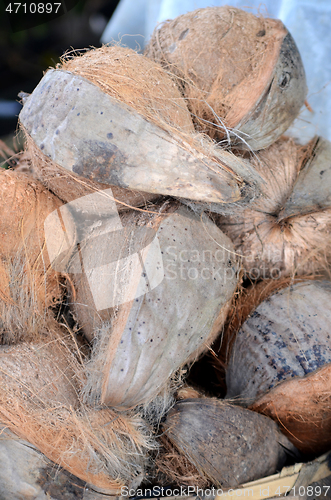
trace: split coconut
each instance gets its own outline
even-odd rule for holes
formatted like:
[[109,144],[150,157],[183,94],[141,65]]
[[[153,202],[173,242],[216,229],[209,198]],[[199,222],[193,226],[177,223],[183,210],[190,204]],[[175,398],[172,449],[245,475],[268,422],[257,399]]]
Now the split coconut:
[[251,159],[251,163],[265,181],[261,189],[262,195],[251,203],[243,212],[216,219],[220,227],[233,241],[237,253],[242,255],[244,268],[248,277],[252,280],[263,278],[276,278],[294,275],[314,274],[327,267],[330,256],[329,238],[331,225],[330,166],[331,143],[323,138],[315,138],[304,147],[296,144],[293,139],[282,138],[266,150],[259,153]]
[[32,94],[26,98],[19,118],[26,135],[32,158],[37,157],[34,168],[47,183],[49,189],[59,192],[59,179],[67,176],[77,182],[88,180],[131,190],[191,199],[203,202],[220,204],[245,202],[255,195],[259,181],[258,175],[250,169],[248,162],[216,147],[213,142],[194,133],[192,121],[184,100],[170,76],[157,64],[129,49],[118,47],[104,47],[64,61],[61,66],[46,73]]
[[147,454],[155,445],[148,424],[136,413],[116,413],[111,409],[101,408],[95,409],[84,406],[79,399],[79,393],[85,378],[83,367],[76,354],[70,350],[70,342],[64,337],[53,333],[48,343],[27,344],[23,343],[15,346],[2,346],[0,353],[1,380],[0,421],[21,439],[28,442],[53,462],[78,478],[94,490],[113,495],[119,495],[122,486],[137,487],[143,478],[148,459]]
[[254,15],[233,7],[221,6],[195,10],[163,23],[155,29],[145,51],[147,56],[160,63],[175,76],[178,85],[186,99],[197,129],[208,134],[218,142],[230,143],[236,148],[257,150],[265,148],[277,140],[285,131],[297,116],[305,100],[307,90],[304,70],[300,55],[293,39],[281,21]]
[[[51,308],[61,301],[62,291],[59,274],[51,267],[45,247],[44,221],[49,214],[60,209],[62,202],[43,187],[41,183],[24,173],[4,170],[0,175],[0,201],[1,211],[0,232],[2,236],[0,244],[0,331],[1,343],[11,343],[16,342],[23,338],[30,339],[41,335],[48,322],[52,321],[53,315],[49,312]],[[62,207],[62,216],[68,228],[67,239],[57,233],[57,248],[61,249],[62,245],[71,246],[75,237],[74,227],[70,215],[66,209]]]
[[116,217],[97,222],[86,235],[69,265],[68,272],[72,274],[73,289],[71,301],[77,320],[88,339],[94,341],[94,350],[91,361],[87,364],[88,380],[85,390],[86,400],[92,404],[102,403],[118,409],[127,408],[148,404],[167,389],[171,379],[184,364],[195,360],[212,342],[221,330],[234,292],[239,280],[239,269],[231,242],[210,219],[203,215],[199,217],[187,208],[175,202],[168,202],[163,205],[154,205],[149,213],[135,211],[123,212]]
[[216,487],[233,488],[239,485],[274,473],[284,465],[288,454],[297,454],[296,449],[285,436],[281,434],[275,422],[268,418],[246,409],[235,406],[220,400],[207,398],[181,400],[171,409],[162,425],[166,436],[174,445],[183,454],[192,462],[203,478],[208,478]]
[[[227,398],[237,398],[238,403],[270,416],[280,425],[282,430],[299,450],[306,453],[322,453],[330,448],[331,415],[330,411],[331,341],[329,332],[330,314],[331,283],[327,281],[302,281],[271,295],[258,306],[248,317],[238,332],[232,347],[226,375],[227,391]],[[250,301],[249,294],[246,302]]]

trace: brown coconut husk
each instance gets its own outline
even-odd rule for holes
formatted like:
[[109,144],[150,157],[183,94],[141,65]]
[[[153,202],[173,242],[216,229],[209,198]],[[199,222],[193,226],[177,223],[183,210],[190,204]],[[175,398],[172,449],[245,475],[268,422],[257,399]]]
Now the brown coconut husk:
[[[276,424],[269,418],[261,419],[262,415],[256,413],[213,398],[199,398],[179,401],[169,412],[163,426],[164,433],[174,446],[192,462],[202,477],[209,479],[215,486],[229,488],[275,473],[285,462],[287,453],[296,453],[295,448],[286,437],[281,434]],[[257,459],[263,455],[263,460]]]
[[52,269],[45,246],[44,222],[47,216],[62,205],[61,201],[48,191],[36,180],[21,172],[3,171],[0,175],[0,201],[1,211],[0,232],[2,236],[0,244],[0,334],[2,343],[13,343],[23,338],[28,339],[40,334],[43,328],[52,317],[48,310],[61,301],[63,289],[60,280],[60,275]]
[[95,84],[105,93],[132,107],[148,120],[163,128],[177,130],[186,133],[190,133],[194,130],[190,114],[187,109],[186,103],[173,81],[160,65],[129,48],[117,46],[104,46],[98,49],[90,50],[77,56],[75,53],[69,52],[63,56],[58,68],[83,77]]
[[[252,280],[264,278],[276,278],[289,276],[314,274],[327,269],[330,251],[328,240],[331,224],[331,212],[326,189],[320,190],[319,199],[315,199],[315,187],[323,182],[320,173],[328,164],[319,162],[318,148],[321,141],[317,137],[303,147],[295,143],[293,139],[282,138],[266,150],[262,151],[252,158],[251,162],[265,181],[262,187],[262,196],[253,201],[248,208],[238,215],[220,216],[217,222],[221,228],[233,241],[237,252],[242,256],[246,276]],[[300,179],[308,174],[312,181],[303,185]],[[304,199],[305,203],[292,204],[291,197]],[[328,141],[322,141],[323,149],[329,148]]]
[[303,453],[317,455],[328,451],[331,446],[331,393],[330,389],[331,383],[331,363],[304,377],[292,379],[280,384],[260,398],[249,408],[268,416],[277,422],[282,431],[295,446]]
[[[147,56],[159,62],[176,76],[178,84],[187,100],[198,130],[205,132],[217,140],[229,139],[231,134],[236,144],[244,147],[249,145],[256,149],[266,147],[273,142],[285,131],[296,116],[304,102],[306,91],[305,78],[301,60],[294,43],[281,21],[254,15],[233,7],[224,6],[198,9],[166,22],[156,28],[145,51]],[[235,128],[245,132],[236,136],[230,132]],[[255,143],[246,133],[255,136]],[[292,51],[292,58],[285,60]]]
[[160,448],[156,457],[153,472],[154,480],[161,484],[169,484],[176,486],[192,486],[196,488],[205,488],[210,485],[210,480],[205,477],[203,477],[192,463],[184,454],[179,452],[178,450],[167,437],[166,435],[162,435],[159,439]]
[[22,344],[15,346],[3,346],[0,353],[0,374],[2,390],[0,400],[0,421],[20,438],[29,442],[53,462],[87,483],[90,487],[108,494],[118,495],[122,486],[126,485],[137,486],[142,479],[148,450],[154,447],[147,424],[136,414],[119,414],[108,408],[93,409],[82,405],[79,398],[79,392],[84,380],[84,371],[80,362],[68,347],[68,342],[60,335],[53,334],[51,342],[40,344]]
[[[232,339],[227,355],[227,370],[228,398],[236,397],[238,404],[246,405],[255,411],[268,415],[278,423],[281,429],[298,449],[305,453],[321,453],[330,448],[329,432],[331,423],[329,382],[331,351],[328,331],[329,317],[328,307],[331,290],[329,281],[299,280],[286,287],[286,280],[282,280],[277,288],[277,280],[270,280],[267,284],[263,283],[248,290],[242,300],[244,304],[239,310],[238,324],[242,323],[240,335]],[[242,310],[244,318],[239,317]]]
[[[112,232],[106,230],[111,221],[105,221],[105,225],[97,227],[81,244],[81,257],[85,267],[85,272],[73,275],[74,290],[71,302],[80,326],[87,337],[95,342],[91,360],[87,366],[88,382],[84,390],[87,400],[93,404],[101,402],[118,409],[148,404],[159,394],[167,394],[169,381],[185,363],[191,363],[208,348],[218,334],[225,320],[229,305],[239,280],[237,263],[230,242],[206,216],[200,217],[177,203],[170,202],[162,206],[154,206],[151,214],[135,212],[122,212],[121,217],[123,239],[115,241]],[[144,273],[138,258],[140,253],[144,267]],[[123,258],[127,258],[125,267],[121,262]],[[96,254],[94,241],[98,241]],[[193,250],[192,261],[188,256]]]

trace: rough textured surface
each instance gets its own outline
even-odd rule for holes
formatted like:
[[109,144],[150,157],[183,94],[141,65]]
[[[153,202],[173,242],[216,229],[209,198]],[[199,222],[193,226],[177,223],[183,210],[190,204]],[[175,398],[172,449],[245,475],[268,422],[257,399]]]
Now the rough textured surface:
[[[90,376],[86,391],[89,402],[101,401],[114,407],[127,407],[149,402],[165,387],[169,379],[185,362],[192,361],[211,343],[222,327],[229,304],[238,282],[238,268],[231,243],[208,218],[197,216],[186,208],[170,205],[165,215],[154,208],[155,214],[123,213],[120,218],[123,226],[121,239],[114,239],[114,231],[106,231],[109,223],[96,229],[82,245],[81,253],[86,273],[77,276],[75,306],[78,319],[90,338],[95,335],[95,352],[88,367]],[[97,257],[93,248],[96,241],[98,250]],[[87,293],[87,281],[91,289]]]
[[220,216],[217,222],[221,228],[233,241],[237,252],[243,256],[243,265],[247,274],[250,279],[273,278],[314,273],[325,268],[330,257],[329,238],[331,227],[330,192],[329,182],[330,142],[316,137],[304,147],[296,145],[292,139],[282,138],[266,150],[259,153],[250,162],[265,181],[261,188],[262,195],[251,203],[245,210],[225,217]]
[[98,87],[81,77],[62,70],[49,70],[26,102],[20,114],[21,124],[42,152],[57,164],[78,175],[102,183],[115,185],[123,188],[218,203],[232,203],[243,199],[241,189],[246,186],[245,196],[254,196],[255,190],[254,184],[258,182],[258,177],[244,161],[228,152],[216,148],[207,141],[200,142],[192,135],[186,134],[180,135],[163,129],[136,112],[134,108],[101,91]]
[[[331,417],[330,409],[331,405],[330,383],[331,373],[331,342],[329,333],[331,285],[329,281],[303,281],[274,294],[264,301],[250,314],[238,333],[232,347],[226,378],[228,390],[227,397],[236,398],[238,403],[248,405],[254,410],[269,416],[279,423],[282,431],[301,452],[312,454],[322,453],[330,449]],[[245,301],[249,304],[251,299],[248,293]]]
[[327,281],[315,282],[310,281],[296,284],[278,292],[261,303],[245,322],[238,333],[233,346],[228,366],[226,379],[229,398],[238,397],[241,402],[252,403],[270,389],[279,383],[294,377],[302,377],[331,362],[331,343],[329,331],[330,313],[331,284]]
[[177,77],[177,82],[188,102],[188,106],[198,129],[206,132],[217,140],[230,141],[237,147],[260,149],[268,146],[283,133],[298,114],[307,93],[304,71],[299,53],[292,38],[280,21],[258,17],[234,7],[222,6],[195,10],[164,23],[156,28],[146,49],[146,55],[163,64],[165,68]]
[[303,377],[290,378],[286,381],[276,386],[264,395],[257,399],[250,409],[273,418],[281,427],[282,431],[301,452],[313,455],[323,453],[329,450],[331,446],[331,393],[330,389],[331,383],[331,363]]
[[[40,150],[31,138],[25,134],[26,144],[26,150],[24,154],[23,160],[31,164],[29,172],[43,184],[46,188],[57,196],[62,201],[68,203],[85,196],[107,190],[110,186],[105,184],[81,177],[56,164]],[[158,194],[139,192],[118,187],[119,186],[111,186],[112,193],[116,203],[116,207],[118,211],[127,210],[136,207],[145,207],[151,202],[161,197]],[[104,203],[102,207],[98,206],[97,213],[104,215],[115,213],[111,202],[109,207]]]
[[291,452],[295,450],[293,446],[280,432],[276,424],[270,419],[251,411],[231,405],[219,400],[206,398],[182,400],[175,405],[169,413],[163,427],[166,435],[172,442],[195,466],[203,476],[207,476],[215,485],[225,487],[235,487],[239,485],[274,473],[284,465],[287,449]]
[[[60,284],[59,274],[52,269],[45,246],[45,240],[44,221],[49,214],[60,209],[62,202],[55,196],[44,188],[42,184],[28,175],[20,172],[4,171],[0,173],[0,206],[1,210],[0,231],[1,236],[0,253],[0,343],[13,343],[23,338],[27,340],[40,335],[52,316],[48,309],[53,306],[61,300],[62,292]],[[69,230],[72,225],[70,214],[62,207],[62,214]],[[58,234],[57,249],[64,245],[64,237]]]
[[81,403],[79,392],[85,380],[85,376],[81,360],[76,359],[75,344],[71,345],[69,339],[53,333],[46,344],[22,344],[14,346],[2,346],[0,354],[0,379],[2,390],[0,396],[0,422],[22,439],[29,442],[49,459],[98,491],[106,494],[117,495],[123,485],[137,486],[141,481],[146,467],[148,451],[155,446],[149,426],[136,412],[118,413],[106,408],[90,408]]
[[50,461],[28,442],[20,439],[16,436],[8,431],[2,429],[0,441],[0,500],[85,500],[84,492],[86,483],[71,475]]

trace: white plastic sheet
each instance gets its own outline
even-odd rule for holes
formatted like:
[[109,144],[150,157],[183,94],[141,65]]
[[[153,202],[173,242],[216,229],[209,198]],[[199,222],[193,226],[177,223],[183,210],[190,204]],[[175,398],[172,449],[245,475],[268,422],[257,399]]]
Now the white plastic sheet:
[[218,0],[121,0],[101,39],[103,43],[121,39],[122,44],[134,48],[143,47],[157,23],[170,19],[189,11],[208,6],[231,5],[242,8],[253,13],[260,13],[266,16],[281,19],[291,33],[299,49],[305,68],[309,92],[307,100],[313,111],[303,108],[299,116],[290,129],[290,133],[299,139],[303,143],[316,134],[331,140],[331,0],[265,0],[264,4],[257,0],[250,1],[244,0],[230,0],[226,1]]

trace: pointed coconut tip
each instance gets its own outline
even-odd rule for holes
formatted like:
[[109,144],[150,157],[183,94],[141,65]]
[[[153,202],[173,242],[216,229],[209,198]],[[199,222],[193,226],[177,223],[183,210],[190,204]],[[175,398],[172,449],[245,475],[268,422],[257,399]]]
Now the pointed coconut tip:
[[237,252],[243,256],[243,264],[248,277],[252,280],[300,275],[316,274],[323,269],[327,269],[330,256],[328,241],[331,228],[331,213],[329,202],[328,174],[326,173],[326,182],[323,186],[321,171],[328,172],[328,163],[325,159],[324,154],[328,147],[323,140],[320,157],[318,145],[315,149],[315,139],[304,146],[297,145],[293,139],[281,138],[274,144],[251,159],[251,164],[257,171],[265,182],[261,184],[261,196],[253,201],[242,212],[219,218],[219,226],[233,241]]

